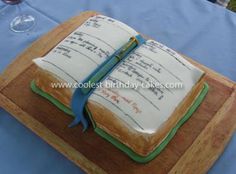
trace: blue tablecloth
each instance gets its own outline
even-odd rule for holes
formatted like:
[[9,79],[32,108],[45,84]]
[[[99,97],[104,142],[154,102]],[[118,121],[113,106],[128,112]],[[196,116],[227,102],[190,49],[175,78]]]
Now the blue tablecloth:
[[[235,45],[236,37],[236,13],[233,13],[219,6],[213,4],[205,0],[154,0],[146,1],[138,0],[134,1],[122,0],[118,1],[112,0],[108,1],[96,0],[98,1],[86,0],[50,0],[46,1],[34,0],[28,0],[21,5],[22,11],[30,13],[36,17],[37,23],[35,28],[31,31],[27,33],[14,33],[9,30],[9,23],[17,13],[16,6],[7,6],[0,1],[0,72],[21,52],[44,33],[47,32],[69,18],[86,10],[97,10],[104,14],[120,20],[135,28],[136,30],[149,36],[186,55],[215,70],[236,81],[236,49]],[[22,125],[1,108],[0,111],[0,173],[5,174],[13,174],[17,173],[32,174],[43,173],[47,174],[51,173],[64,174],[82,173],[82,171],[72,163],[29,130]],[[236,135],[235,135],[220,158],[208,173],[235,173],[236,169]]]

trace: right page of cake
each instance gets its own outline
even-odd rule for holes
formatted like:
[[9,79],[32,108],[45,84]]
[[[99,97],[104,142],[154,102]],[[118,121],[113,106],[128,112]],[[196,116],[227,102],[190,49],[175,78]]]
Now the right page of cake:
[[89,99],[98,103],[109,109],[111,111],[118,117],[134,129],[140,132],[151,134],[156,132],[160,127],[169,117],[184,98],[188,94],[204,73],[204,72],[199,69],[183,58],[181,55],[160,43],[153,40],[149,40],[144,44],[142,45],[128,56],[103,82],[103,87],[97,88]]

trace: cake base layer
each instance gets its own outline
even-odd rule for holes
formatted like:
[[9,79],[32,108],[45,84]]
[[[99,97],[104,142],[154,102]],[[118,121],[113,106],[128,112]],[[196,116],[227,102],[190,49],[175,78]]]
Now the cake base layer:
[[[141,156],[136,153],[131,149],[121,142],[112,136],[110,135],[102,129],[96,126],[96,124],[92,119],[92,115],[88,116],[93,123],[93,125],[95,132],[108,141],[114,145],[125,153],[131,158],[135,161],[140,163],[144,163],[148,162],[156,157],[166,146],[174,136],[179,128],[188,120],[201,103],[205,97],[208,91],[208,86],[206,82],[202,90],[192,105],[178,123],[172,129],[168,134],[161,144],[156,147],[149,155],[145,156]],[[61,110],[70,115],[74,117],[73,113],[72,112],[68,107],[64,105],[59,101],[36,86],[35,82],[33,80],[31,83],[31,89],[36,93],[45,98],[51,102]],[[89,110],[88,113],[90,113]]]

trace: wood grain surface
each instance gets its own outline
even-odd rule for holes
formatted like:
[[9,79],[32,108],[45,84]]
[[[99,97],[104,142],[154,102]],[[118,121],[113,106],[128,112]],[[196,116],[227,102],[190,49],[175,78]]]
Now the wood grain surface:
[[189,60],[197,66],[206,71],[206,79],[210,89],[204,101],[192,116],[179,130],[176,135],[167,146],[162,153],[152,161],[146,164],[139,164],[133,161],[122,152],[93,132],[92,127],[86,132],[82,134],[82,127],[68,128],[68,124],[72,121],[72,118],[61,111],[48,101],[32,92],[29,85],[34,76],[36,68],[32,63],[33,58],[40,57],[44,55],[49,51],[60,41],[85,21],[89,17],[97,13],[95,12],[85,12],[73,18],[62,24],[35,42],[12,62],[0,77],[0,105],[26,126],[80,167],[85,171],[89,173],[152,173],[156,174],[169,173],[206,173],[221,153],[235,130],[236,124],[236,90],[235,83],[224,77],[190,59]]

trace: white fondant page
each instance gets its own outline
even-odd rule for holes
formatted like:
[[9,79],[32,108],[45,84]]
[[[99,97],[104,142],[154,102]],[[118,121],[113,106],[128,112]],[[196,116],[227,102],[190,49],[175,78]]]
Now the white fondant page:
[[54,48],[43,58],[38,58],[33,60],[38,66],[56,75],[65,81],[71,83],[81,82],[85,78],[100,64],[107,58],[112,55],[115,51],[121,47],[127,42],[129,41],[130,37],[137,35],[137,32],[132,29],[128,26],[118,21],[108,17],[101,15],[96,15],[98,16],[91,17],[62,41]]
[[142,88],[134,89],[102,88],[96,89],[90,99],[99,103],[110,110],[134,129],[141,132],[148,133],[153,133],[167,120],[174,110],[187,94],[200,78],[204,74],[201,70],[197,68],[184,59],[181,55],[157,42],[149,39],[147,42],[126,58],[118,68],[110,74],[104,83],[109,82],[113,83],[120,82],[125,83],[129,81],[131,83],[147,83],[151,81],[163,84],[169,83],[182,82],[185,88],[177,89],[166,89],[162,88],[156,89],[151,88],[149,89]]

